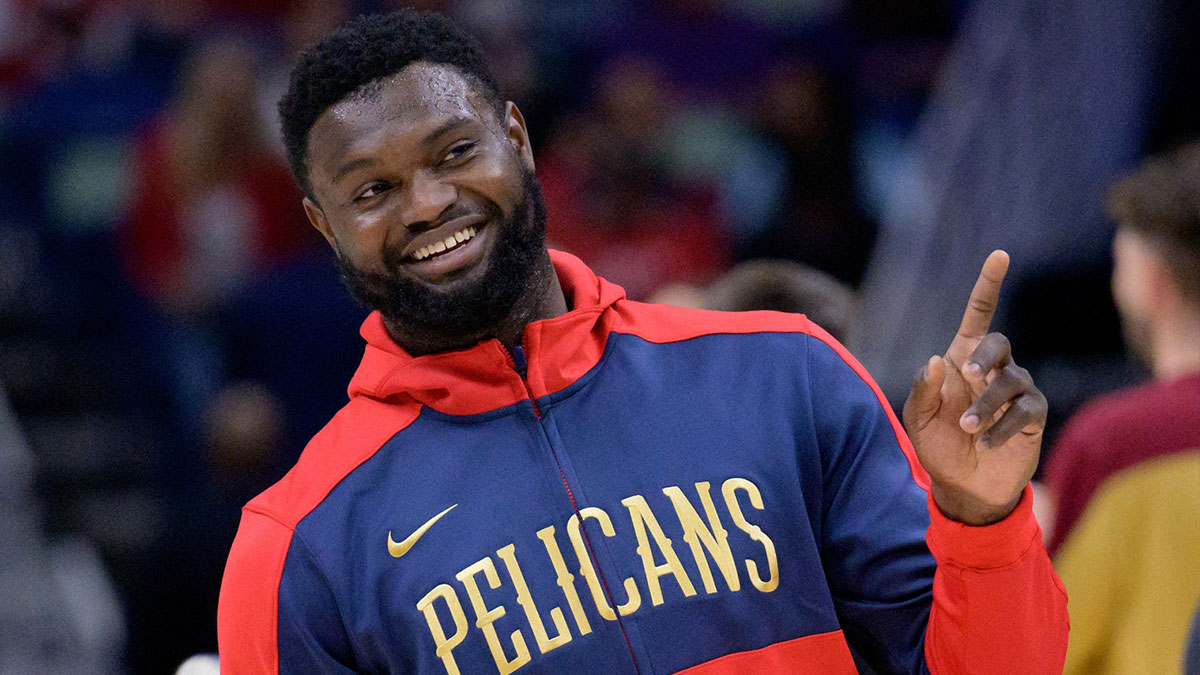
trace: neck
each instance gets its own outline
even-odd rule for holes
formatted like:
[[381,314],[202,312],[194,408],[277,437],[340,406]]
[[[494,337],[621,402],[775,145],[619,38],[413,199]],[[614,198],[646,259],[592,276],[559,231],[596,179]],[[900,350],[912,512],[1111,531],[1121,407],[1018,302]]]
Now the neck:
[[1156,332],[1153,344],[1154,351],[1153,370],[1155,378],[1161,380],[1174,379],[1184,375],[1200,371],[1200,308],[1176,314],[1162,324]]
[[488,339],[497,339],[508,348],[521,344],[526,326],[531,322],[556,317],[568,311],[566,299],[548,254],[530,275],[525,291],[514,304],[511,310],[495,325],[477,334],[467,335],[457,335],[452,337],[416,334],[385,318],[384,324],[391,338],[408,353],[414,357],[466,348]]

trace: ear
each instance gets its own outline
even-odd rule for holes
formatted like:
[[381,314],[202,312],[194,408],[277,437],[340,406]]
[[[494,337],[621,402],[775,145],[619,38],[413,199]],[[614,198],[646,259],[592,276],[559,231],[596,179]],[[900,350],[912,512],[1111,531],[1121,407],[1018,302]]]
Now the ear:
[[335,251],[337,250],[336,241],[328,220],[321,207],[308,197],[303,198],[303,207],[310,223],[313,227],[319,231],[329,244]]
[[505,103],[505,131],[507,139],[512,143],[524,165],[530,172],[534,171],[534,160],[525,121],[518,107],[511,100]]

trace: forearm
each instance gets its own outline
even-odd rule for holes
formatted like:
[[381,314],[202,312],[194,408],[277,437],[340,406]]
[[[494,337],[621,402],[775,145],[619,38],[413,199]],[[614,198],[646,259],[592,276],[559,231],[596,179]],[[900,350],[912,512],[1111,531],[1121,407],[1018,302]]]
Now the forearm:
[[926,540],[938,564],[933,583],[933,600],[926,634],[925,657],[932,675],[1007,673],[1062,673],[1066,649],[1068,626],[1066,595],[1041,542],[1040,530],[1032,514],[1031,493],[1027,487],[1016,509],[1006,519],[985,527],[974,527],[951,521],[929,500],[931,523]]

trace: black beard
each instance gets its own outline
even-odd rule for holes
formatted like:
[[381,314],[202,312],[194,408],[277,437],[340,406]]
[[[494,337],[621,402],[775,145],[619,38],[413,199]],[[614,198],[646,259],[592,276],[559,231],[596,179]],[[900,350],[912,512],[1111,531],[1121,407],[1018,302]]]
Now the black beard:
[[467,271],[472,278],[462,279],[443,287],[430,285],[400,273],[400,251],[391,249],[385,251],[382,261],[391,274],[365,271],[355,267],[339,249],[337,253],[337,263],[343,282],[355,300],[369,309],[378,310],[389,327],[394,327],[415,344],[440,346],[445,349],[470,345],[493,336],[504,321],[521,310],[519,303],[531,304],[536,298],[540,267],[548,264],[545,246],[546,216],[540,184],[530,171],[523,170],[523,196],[508,218],[504,218],[498,206],[490,203],[489,226],[495,227],[493,248],[481,271]]

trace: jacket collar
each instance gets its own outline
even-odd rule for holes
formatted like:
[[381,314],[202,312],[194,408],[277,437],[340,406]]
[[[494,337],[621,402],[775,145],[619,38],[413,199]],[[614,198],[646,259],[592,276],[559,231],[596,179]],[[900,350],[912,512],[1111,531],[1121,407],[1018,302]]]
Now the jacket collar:
[[580,378],[599,361],[616,317],[611,307],[626,296],[622,288],[596,276],[581,260],[568,254],[551,250],[551,258],[570,310],[560,316],[527,324],[522,342],[528,365],[524,381],[515,371],[510,353],[497,339],[486,340],[466,349],[413,357],[391,339],[378,312],[370,313],[360,331],[367,343],[364,357],[347,390],[351,398],[363,396],[379,399],[408,398],[448,414],[477,414],[500,408],[528,398],[539,398],[562,390]]

